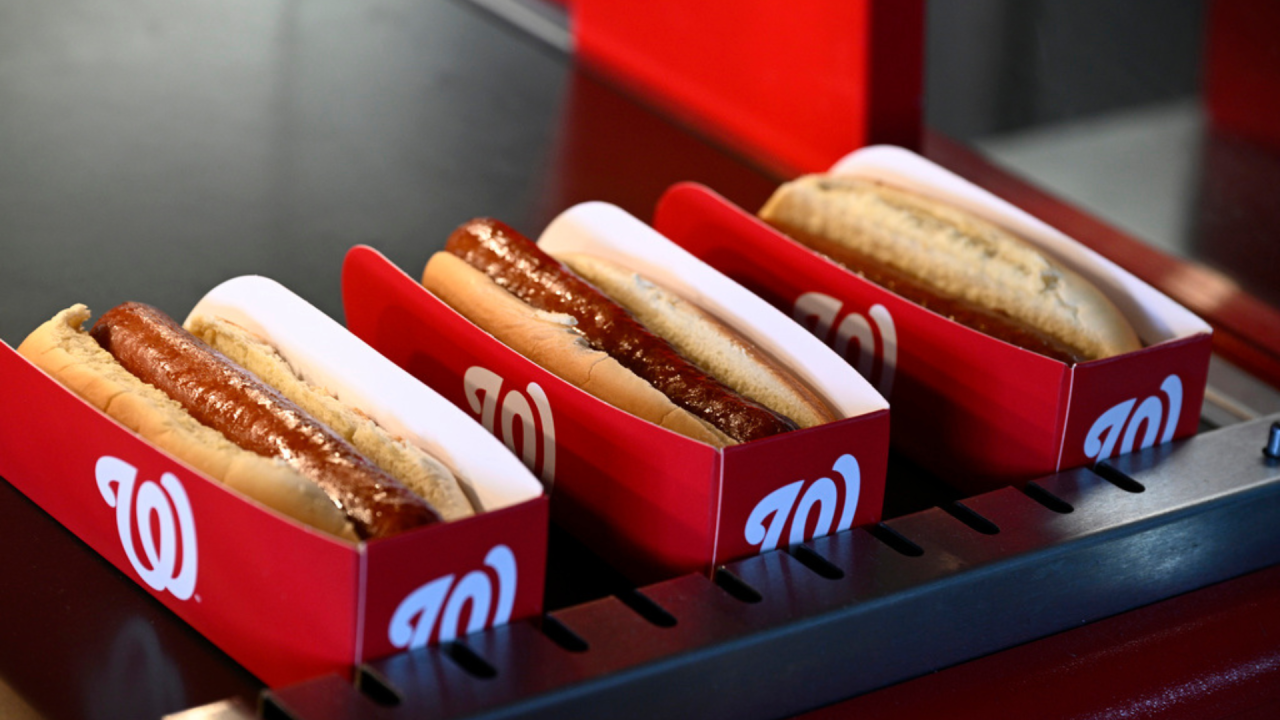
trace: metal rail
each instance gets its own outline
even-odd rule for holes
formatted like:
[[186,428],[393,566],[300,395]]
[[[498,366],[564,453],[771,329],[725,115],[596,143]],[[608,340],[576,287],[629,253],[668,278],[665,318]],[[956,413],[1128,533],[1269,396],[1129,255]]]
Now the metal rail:
[[330,676],[264,694],[263,716],[312,720],[355,717],[482,718],[585,716],[766,718],[794,714],[1183,593],[1280,562],[1280,466],[1263,452],[1275,415],[1125,456],[1092,471],[1084,469],[1051,475],[1020,489],[1009,488],[788,549],[729,564],[713,579],[692,575],[645,587],[638,598],[608,598],[550,613],[542,623],[524,622],[472,635],[458,642],[392,657],[360,668],[355,685]]

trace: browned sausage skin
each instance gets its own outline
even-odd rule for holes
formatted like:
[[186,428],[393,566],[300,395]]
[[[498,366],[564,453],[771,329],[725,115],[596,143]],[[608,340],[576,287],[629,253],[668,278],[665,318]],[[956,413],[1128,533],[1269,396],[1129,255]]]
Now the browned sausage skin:
[[347,513],[359,538],[385,537],[440,520],[434,510],[423,500],[360,454],[355,448],[282,395],[180,327],[176,322],[155,308],[141,303],[125,303],[102,315],[89,334],[131,373],[162,391],[184,407],[196,420],[223,433],[228,439],[246,450],[269,457],[280,457],[321,486],[335,504]]
[[619,306],[540,249],[535,243],[499,221],[483,218],[467,222],[452,233],[444,250],[457,256],[526,303],[540,310],[568,314],[577,320],[576,328],[594,348],[606,352],[628,369],[668,396],[675,404],[710,423],[735,440],[744,442],[796,429],[794,422],[734,392],[676,352],[667,341],[653,334]]

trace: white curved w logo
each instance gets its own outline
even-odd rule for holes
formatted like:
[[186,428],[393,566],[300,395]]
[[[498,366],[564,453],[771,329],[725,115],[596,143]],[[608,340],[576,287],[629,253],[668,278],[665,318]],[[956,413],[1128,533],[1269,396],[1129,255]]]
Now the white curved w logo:
[[814,507],[818,509],[818,519],[811,538],[845,530],[851,527],[859,500],[861,480],[860,466],[855,457],[844,453],[834,463],[832,469],[841,477],[844,487],[844,502],[838,522],[835,517],[838,490],[834,480],[824,476],[811,483],[802,497],[800,492],[806,482],[802,480],[780,487],[759,501],[749,516],[743,532],[748,544],[759,546],[761,552],[775,549],[778,545],[787,522],[791,520],[790,544],[800,543],[807,539],[805,530]]
[[[460,634],[471,633],[486,627],[504,624],[509,621],[516,597],[517,575],[515,555],[507,545],[499,544],[487,553],[484,563],[496,579],[497,601],[490,620],[490,612],[494,602],[494,582],[484,570],[472,570],[455,583],[455,574],[449,574],[424,584],[407,595],[394,612],[388,628],[388,638],[393,646],[404,649],[418,648],[426,645],[439,625],[439,642],[449,642]],[[460,627],[462,611],[469,603],[471,606],[466,628]]]
[[[1136,398],[1123,401],[1103,412],[1095,421],[1086,435],[1084,446],[1085,455],[1096,463],[1112,457],[1123,430],[1123,440],[1119,442],[1119,454],[1126,454],[1135,450],[1153,446],[1158,436],[1162,444],[1172,439],[1181,413],[1183,386],[1179,377],[1174,373],[1165,378],[1160,387],[1167,401],[1167,405],[1157,396],[1148,396],[1139,405]],[[1136,445],[1138,433],[1141,428],[1145,428],[1141,443]],[[1163,433],[1159,432],[1163,423]]]
[[[131,565],[145,583],[156,591],[168,591],[179,600],[186,600],[193,596],[197,573],[198,557],[195,524],[188,498],[178,478],[170,473],[163,473],[159,484],[147,479],[135,487],[137,468],[115,457],[103,456],[96,462],[95,473],[98,489],[108,505],[115,508],[117,528],[122,546]],[[138,553],[139,548],[146,560],[144,564]],[[158,537],[153,528],[153,518],[158,529]]]
[[[550,403],[544,390],[537,383],[529,382],[523,394],[519,389],[508,390],[502,398],[500,421],[498,425],[498,401],[503,389],[504,378],[492,371],[480,366],[471,366],[464,374],[464,393],[470,407],[488,431],[500,439],[513,453],[517,453],[517,439],[522,450],[517,454],[531,471],[538,472],[538,456],[541,451],[541,479],[549,487],[554,483],[556,455],[555,426]],[[538,443],[539,426],[541,430],[541,444]]]
[[[843,304],[835,298],[818,292],[806,292],[797,299],[792,311],[793,319],[831,347],[866,379],[874,384],[882,396],[888,398],[891,394],[897,360],[898,345],[895,325],[888,309],[878,303],[871,306],[865,315],[850,311],[837,325],[836,321],[843,309]],[[880,362],[878,377],[873,377],[877,358]]]

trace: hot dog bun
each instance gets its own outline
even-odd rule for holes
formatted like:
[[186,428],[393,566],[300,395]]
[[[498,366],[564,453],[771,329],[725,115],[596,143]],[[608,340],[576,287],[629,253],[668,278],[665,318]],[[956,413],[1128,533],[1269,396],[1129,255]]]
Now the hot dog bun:
[[183,406],[197,421],[219,431],[241,448],[269,457],[279,457],[316,483],[350,519],[358,537],[368,539],[391,536],[441,520],[435,510],[327,427],[261,380],[187,332],[159,309],[139,303],[122,303],[100,316],[88,333],[128,371],[166,394]]
[[737,392],[790,418],[803,428],[824,424],[836,419],[834,414],[814,392],[748,341],[699,307],[636,273],[604,259],[579,253],[565,253],[557,258],[635,316],[646,327],[670,341],[676,349]]
[[84,304],[77,304],[60,312],[33,331],[19,346],[18,352],[92,405],[193,468],[276,511],[322,531],[351,540],[357,539],[351,523],[320,487],[279,459],[267,458],[239,448],[219,432],[197,422],[182,406],[159,390],[132,375],[82,329],[91,312]]
[[185,326],[188,331],[261,379],[339,435],[377,465],[424,499],[447,521],[473,515],[474,511],[451,471],[440,462],[419,448],[392,436],[357,408],[346,405],[326,390],[301,378],[271,344],[235,324],[218,317],[199,315],[187,319]]
[[465,316],[516,351],[603,400],[647,420],[718,447],[835,420],[834,412],[802,383],[709,314],[613,263],[582,255],[562,258],[567,264],[583,270],[580,274],[549,257],[529,240],[496,221],[478,220],[463,225],[452,235],[444,253],[434,255],[424,272],[423,284]]
[[1016,235],[956,207],[869,179],[835,175],[808,175],[780,186],[759,212],[759,217],[784,233],[908,299],[1000,339],[1069,363],[1099,359],[1139,349],[1142,345],[1133,328],[1113,303],[1089,281],[1057,262]]
[[[298,377],[269,343],[218,317],[194,316],[188,324],[213,341],[213,350],[154,308],[128,302],[105,314],[88,334],[80,329],[90,312],[82,305],[67,309],[32,333],[19,350],[45,371],[126,426],[204,473],[293,518],[349,540],[382,537],[443,519],[457,519],[473,512],[450,471],[418,448],[393,438],[356,409],[344,406],[330,394]],[[223,355],[251,364],[255,374]]]
[[734,444],[734,440],[675,404],[665,395],[624,367],[605,352],[593,349],[574,328],[576,322],[568,315],[537,310],[520,300],[457,256],[442,251],[433,255],[426,266],[422,281],[425,287],[473,323],[493,335],[496,339],[540,366],[609,404],[665,428],[718,447]]

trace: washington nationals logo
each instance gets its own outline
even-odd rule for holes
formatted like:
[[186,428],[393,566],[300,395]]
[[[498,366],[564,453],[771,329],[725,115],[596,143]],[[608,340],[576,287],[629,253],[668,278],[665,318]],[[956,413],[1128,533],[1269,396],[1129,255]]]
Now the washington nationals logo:
[[872,305],[865,314],[851,311],[842,316],[846,308],[838,299],[818,292],[806,292],[796,299],[791,317],[811,333],[826,343],[848,362],[887,399],[891,394],[897,361],[898,343],[895,324],[887,308],[879,304]]
[[148,480],[137,483],[137,468],[115,457],[103,456],[96,462],[95,473],[98,489],[108,506],[115,508],[117,528],[122,546],[130,563],[146,585],[159,592],[167,591],[180,600],[187,600],[193,596],[197,574],[198,556],[195,523],[188,498],[178,478],[170,473],[164,473],[158,483]]
[[1172,374],[1165,378],[1160,386],[1161,394],[1148,396],[1139,403],[1136,397],[1117,404],[1101,414],[1095,421],[1086,435],[1084,446],[1084,454],[1096,462],[1108,459],[1114,454],[1126,454],[1138,449],[1150,447],[1159,439],[1160,443],[1166,443],[1172,439],[1181,414],[1183,395],[1183,385],[1178,375]]
[[[407,595],[394,612],[388,628],[388,638],[393,646],[404,649],[424,647],[438,630],[438,642],[449,642],[459,635],[474,632],[487,627],[505,624],[510,618],[516,597],[517,575],[515,555],[508,546],[500,544],[493,547],[484,558],[485,568],[470,571],[459,579],[450,574],[425,583]],[[462,623],[463,611],[470,606],[465,628]]]
[[549,486],[554,482],[556,457],[555,426],[549,400],[544,390],[537,383],[529,382],[522,393],[519,388],[504,389],[504,378],[492,371],[480,366],[472,366],[464,373],[464,393],[470,408],[479,418],[483,427],[498,438]]
[[[778,547],[785,527],[790,524],[789,544],[799,543],[809,538],[823,536],[833,532],[839,532],[851,528],[860,495],[860,467],[853,455],[843,454],[833,464],[832,470],[841,477],[844,488],[844,503],[837,523],[836,515],[838,492],[836,483],[829,477],[821,477],[810,483],[800,480],[778,488],[761,500],[750,513],[744,531],[746,541],[764,552]],[[805,534],[815,507],[819,514],[812,534]]]

